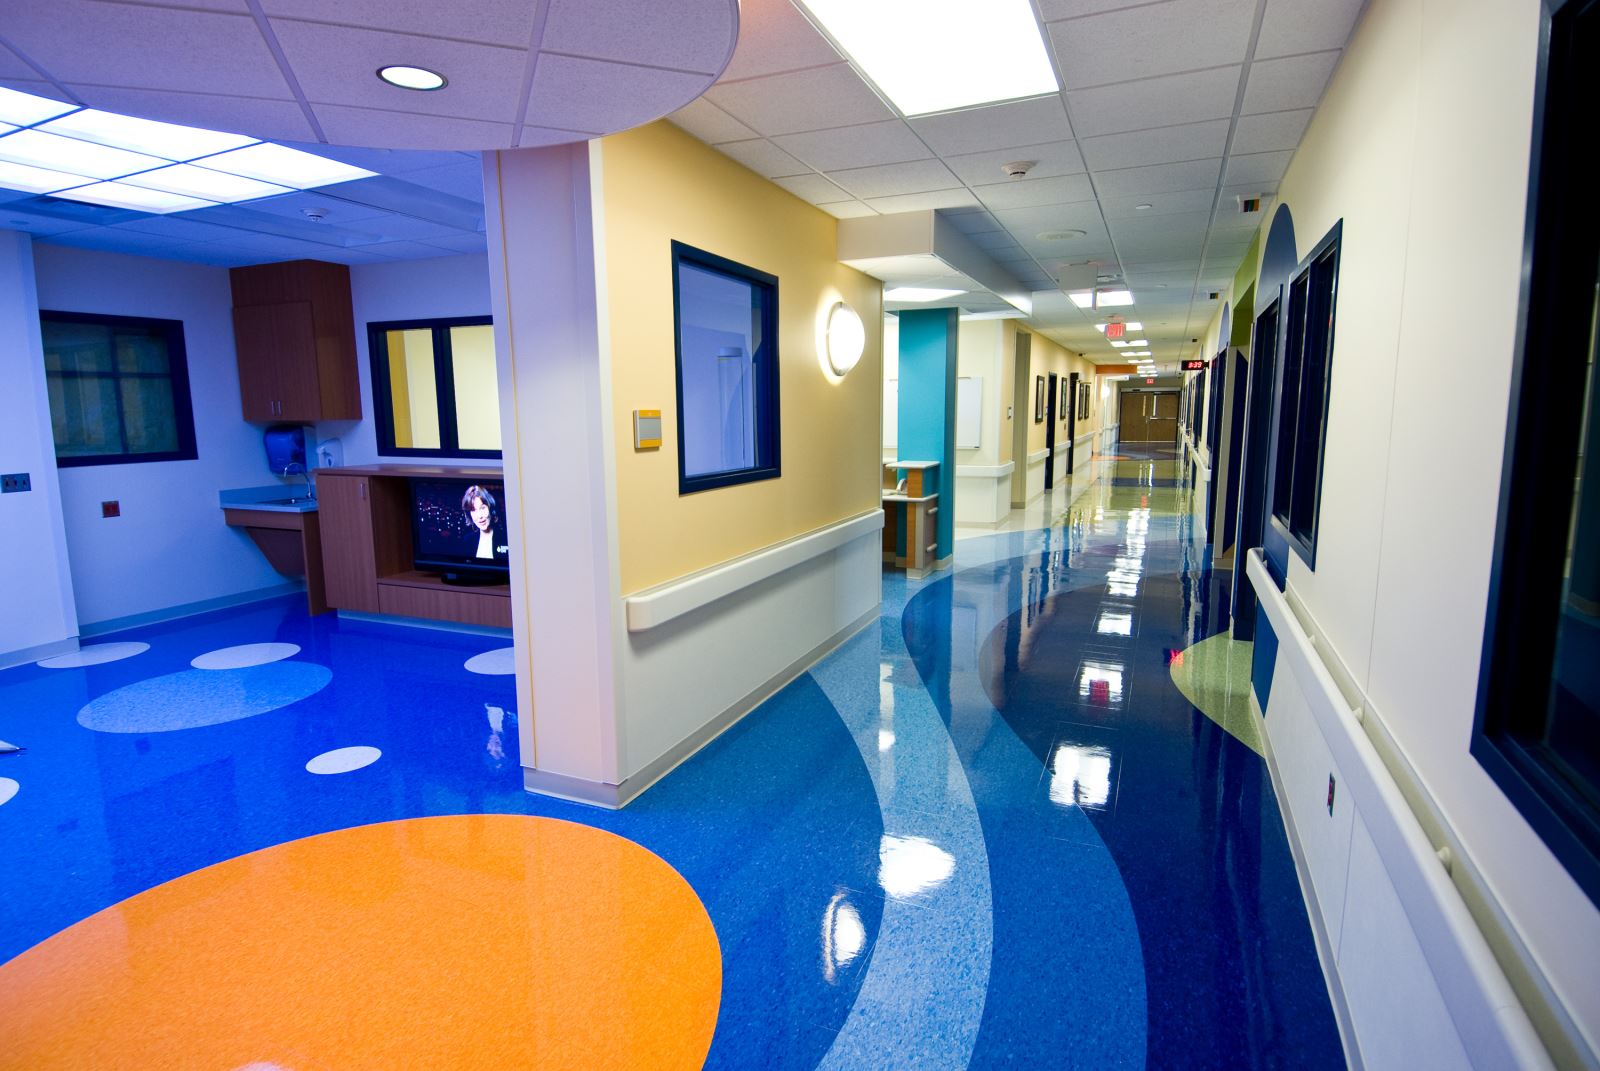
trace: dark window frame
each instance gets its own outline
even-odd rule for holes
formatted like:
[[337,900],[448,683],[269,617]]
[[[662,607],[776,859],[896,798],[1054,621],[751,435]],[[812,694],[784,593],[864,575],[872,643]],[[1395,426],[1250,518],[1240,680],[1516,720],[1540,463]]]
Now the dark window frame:
[[[367,324],[369,361],[373,394],[378,450],[381,456],[490,459],[502,459],[503,450],[461,449],[459,445],[450,327],[492,326],[491,316],[466,316],[371,322]],[[440,447],[400,447],[396,445],[393,412],[393,387],[389,377],[388,331],[432,330],[435,385],[440,433]]]
[[[679,496],[776,478],[781,476],[779,312],[779,281],[776,276],[676,240],[671,242],[675,398],[678,428],[677,440]],[[754,423],[754,465],[749,468],[690,476],[686,472],[686,438],[683,432],[684,409],[683,396],[680,266],[684,264],[733,278],[762,290],[766,296],[761,309],[761,344],[751,358],[755,376],[753,393],[758,416]]]
[[[1321,238],[1294,271],[1284,288],[1277,338],[1278,363],[1274,395],[1271,474],[1267,485],[1270,493],[1268,521],[1309,568],[1315,571],[1326,451],[1342,249],[1342,219]],[[1313,329],[1312,314],[1318,307],[1318,296],[1312,285],[1324,269],[1328,273],[1326,335],[1320,339]],[[1304,389],[1308,359],[1321,346],[1321,385],[1311,402],[1317,412],[1308,415]],[[1305,418],[1315,414],[1317,429],[1315,449],[1306,450]],[[1303,524],[1297,514],[1296,503],[1305,503],[1309,495],[1309,515]],[[1308,477],[1303,463],[1313,464]]]
[[[60,372],[46,370],[46,377],[125,379],[167,379],[171,386],[178,447],[175,451],[94,455],[56,456],[57,468],[195,460],[198,455],[182,320],[41,309],[39,314],[41,326],[48,321],[159,329],[165,333],[169,370],[165,373],[129,373],[114,370],[102,373]],[[125,447],[127,438],[121,391],[117,390],[118,428]]]
[[[1544,0],[1535,91],[1521,288],[1497,522],[1470,752],[1592,902],[1600,907],[1600,810],[1591,799],[1598,785],[1574,786],[1539,743],[1548,732],[1566,554],[1551,553],[1549,532],[1569,532],[1578,451],[1585,420],[1583,390],[1573,390],[1573,375],[1587,376],[1600,251],[1600,226],[1587,209],[1587,173],[1570,136],[1587,121],[1588,103],[1583,98],[1583,74],[1600,28],[1600,0]],[[1545,685],[1536,703],[1528,697],[1528,681]],[[1575,304],[1592,311],[1589,318],[1570,315]],[[1550,503],[1567,503],[1557,516]],[[1596,461],[1593,443],[1585,464]]]

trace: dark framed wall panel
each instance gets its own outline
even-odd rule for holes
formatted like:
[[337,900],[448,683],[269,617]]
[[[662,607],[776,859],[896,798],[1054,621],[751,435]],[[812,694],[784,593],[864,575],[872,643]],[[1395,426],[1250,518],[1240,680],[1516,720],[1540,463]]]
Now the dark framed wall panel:
[[[452,328],[491,326],[493,318],[478,316],[377,322],[368,323],[369,356],[378,448],[381,456],[497,459],[502,457],[502,450],[460,448],[456,383],[458,377],[453,372]],[[399,446],[394,414],[395,388],[392,381],[388,335],[399,331],[427,331],[432,339],[433,376],[440,444],[436,447]]]

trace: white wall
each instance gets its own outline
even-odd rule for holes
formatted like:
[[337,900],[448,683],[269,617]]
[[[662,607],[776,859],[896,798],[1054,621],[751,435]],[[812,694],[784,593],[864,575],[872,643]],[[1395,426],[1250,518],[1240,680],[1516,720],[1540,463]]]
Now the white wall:
[[1316,570],[1291,553],[1287,584],[1398,749],[1463,849],[1464,862],[1504,911],[1510,930],[1593,1049],[1600,1038],[1600,914],[1470,753],[1518,313],[1539,5],[1501,0],[1372,0],[1279,189],[1292,214],[1301,257],[1339,220],[1344,220]]
[[[40,309],[183,320],[198,460],[74,467],[60,470],[60,485],[78,617],[84,626],[280,587],[290,582],[273,570],[244,532],[227,526],[217,502],[220,489],[271,484],[259,430],[242,419],[233,334],[228,271],[223,268],[38,244],[34,247]],[[119,500],[121,517],[101,518],[102,501]]]
[[[367,325],[374,322],[492,315],[487,255],[477,253],[383,264],[352,266],[350,274],[363,419],[357,422],[329,422],[318,426],[318,437],[342,439],[344,465],[366,465],[382,461],[407,462],[415,458],[381,457],[377,446]],[[482,459],[458,459],[460,464],[495,467],[500,462]],[[428,463],[453,463],[451,459],[429,459]]]
[[0,230],[0,337],[7,341],[0,349],[0,370],[8,387],[0,392],[0,472],[29,474],[32,491],[0,495],[0,559],[8,564],[0,600],[0,666],[49,655],[74,646],[78,625],[66,550],[65,535],[39,329],[32,244],[28,234]]

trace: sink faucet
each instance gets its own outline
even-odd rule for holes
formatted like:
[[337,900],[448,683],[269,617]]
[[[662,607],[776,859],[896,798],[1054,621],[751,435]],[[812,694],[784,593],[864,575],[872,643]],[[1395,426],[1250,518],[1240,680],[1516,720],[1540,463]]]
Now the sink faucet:
[[305,465],[294,462],[289,462],[284,467],[282,474],[284,479],[288,479],[290,475],[298,472],[305,482],[305,498],[315,501],[315,489]]

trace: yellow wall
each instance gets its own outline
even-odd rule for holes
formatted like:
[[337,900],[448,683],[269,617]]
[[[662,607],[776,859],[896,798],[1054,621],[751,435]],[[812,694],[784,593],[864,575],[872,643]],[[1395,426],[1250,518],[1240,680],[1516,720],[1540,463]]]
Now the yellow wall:
[[[881,283],[837,262],[837,221],[663,121],[601,141],[605,277],[608,293],[621,591],[628,595],[878,507],[880,483]],[[679,496],[675,357],[670,244],[675,239],[779,277],[781,478]],[[866,354],[844,381],[835,381],[819,356],[819,318],[841,298],[859,313],[868,333]],[[664,437],[660,450],[636,452],[632,444],[632,410],[661,409]],[[559,444],[550,444],[551,456],[565,464],[580,460],[560,457]]]
[[[1031,346],[1027,412],[1028,448],[1030,453],[1043,449],[1046,444],[1046,423],[1033,423],[1033,377],[1044,376],[1048,385],[1049,374],[1053,372],[1064,380],[1074,371],[1091,387],[1091,407],[1089,419],[1078,424],[1075,430],[1080,437],[1098,429],[1102,421],[1102,404],[1094,378],[1095,366],[1084,357],[1039,334],[1033,334]],[[1064,447],[1067,429],[1066,412],[1058,408],[1057,447]],[[1061,388],[1059,380],[1056,386],[1058,400]]]

